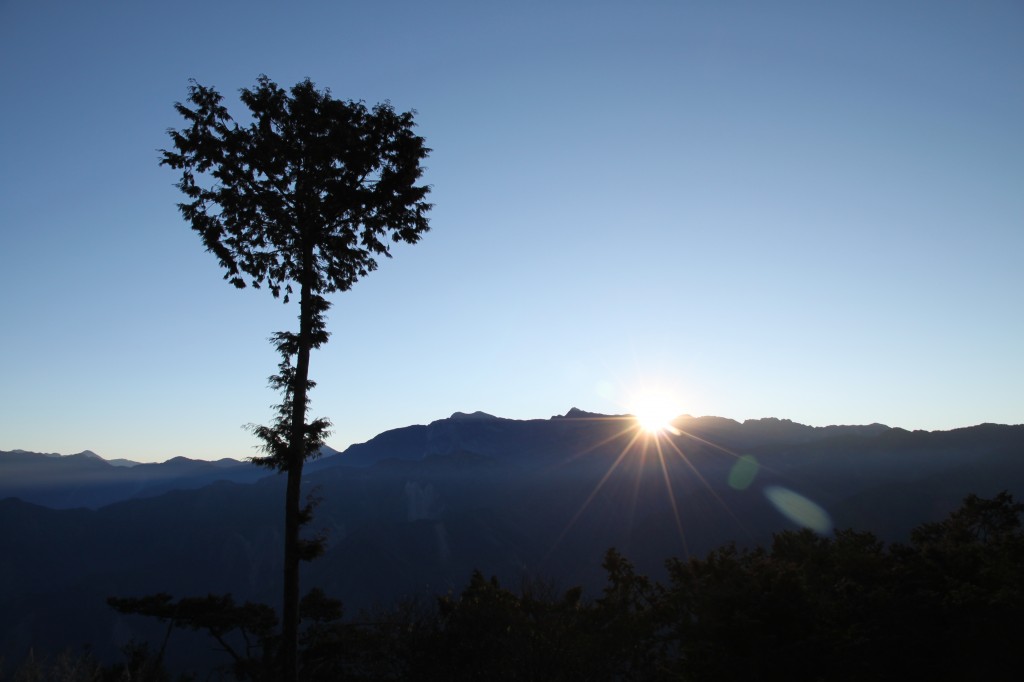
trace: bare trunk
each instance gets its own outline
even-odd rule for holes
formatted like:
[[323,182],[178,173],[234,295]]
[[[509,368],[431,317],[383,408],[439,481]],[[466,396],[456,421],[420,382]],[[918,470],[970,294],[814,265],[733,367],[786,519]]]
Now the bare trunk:
[[312,344],[313,309],[309,279],[307,275],[302,283],[300,305],[300,327],[294,384],[292,394],[291,430],[288,454],[285,506],[285,537],[283,579],[282,631],[282,649],[283,681],[288,682],[298,682],[298,645],[300,582],[300,555],[299,546],[301,525],[300,508],[302,472],[305,458],[305,429],[310,352]]
[[283,577],[282,640],[283,679],[287,682],[297,682],[298,653],[297,646],[299,619],[298,607],[300,590],[299,581],[299,563],[298,546],[300,526],[299,519],[299,508],[302,462],[293,459],[287,474],[287,487],[285,503],[285,543]]

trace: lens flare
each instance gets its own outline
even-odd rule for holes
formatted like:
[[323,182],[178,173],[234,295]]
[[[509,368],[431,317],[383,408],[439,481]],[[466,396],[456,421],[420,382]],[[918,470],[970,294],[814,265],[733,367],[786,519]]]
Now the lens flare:
[[828,534],[832,529],[832,521],[827,511],[818,504],[796,492],[780,486],[769,486],[764,489],[765,496],[780,513],[791,521],[803,527],[809,528],[820,534]]
[[743,455],[734,462],[730,470],[728,477],[728,485],[735,490],[741,491],[749,488],[756,478],[758,474],[760,467],[755,457],[751,455]]

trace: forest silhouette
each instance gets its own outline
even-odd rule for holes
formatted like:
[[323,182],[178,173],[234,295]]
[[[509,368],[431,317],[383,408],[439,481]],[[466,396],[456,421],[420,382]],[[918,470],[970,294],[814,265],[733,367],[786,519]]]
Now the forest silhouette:
[[[302,680],[779,680],[1017,679],[1024,660],[1024,634],[1018,618],[1024,607],[1024,533],[1021,522],[1024,506],[1006,492],[987,499],[971,494],[945,520],[918,525],[907,543],[885,543],[868,531],[840,530],[827,537],[805,529],[776,533],[770,546],[741,549],[729,543],[700,558],[667,560],[668,580],[659,583],[637,573],[628,558],[611,548],[604,558],[605,588],[593,599],[577,587],[562,591],[539,579],[511,589],[477,570],[462,591],[345,616],[341,604],[314,588],[303,600],[298,672]],[[161,660],[176,628],[202,631],[224,652],[224,664],[217,670],[199,671],[199,679],[279,680],[277,615],[269,605],[236,603],[228,595],[174,599],[166,594],[142,598],[110,598],[110,605],[125,613],[159,619],[167,627],[164,641],[128,646],[123,663],[104,666],[86,654],[26,660],[13,675],[12,680],[131,680],[147,682],[194,678],[169,673]]]

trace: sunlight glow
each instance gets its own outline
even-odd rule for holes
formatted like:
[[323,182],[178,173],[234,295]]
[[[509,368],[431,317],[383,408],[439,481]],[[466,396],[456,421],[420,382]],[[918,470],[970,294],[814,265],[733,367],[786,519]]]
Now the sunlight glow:
[[649,391],[637,395],[631,400],[630,409],[641,429],[649,435],[659,435],[667,432],[678,436],[679,432],[673,422],[681,413],[674,398],[666,393],[658,391]]

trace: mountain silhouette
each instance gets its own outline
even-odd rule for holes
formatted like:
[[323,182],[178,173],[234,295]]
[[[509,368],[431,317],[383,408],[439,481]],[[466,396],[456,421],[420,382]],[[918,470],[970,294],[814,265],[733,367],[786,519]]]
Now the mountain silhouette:
[[[942,519],[969,492],[990,496],[1005,488],[1019,497],[1024,493],[1024,426],[984,425],[939,432],[911,431],[881,425],[812,427],[780,419],[736,421],[715,417],[679,417],[672,432],[655,439],[640,435],[633,420],[626,415],[598,415],[575,409],[549,419],[513,420],[480,413],[457,413],[446,419],[395,429],[309,463],[303,490],[319,500],[311,527],[328,538],[327,554],[304,567],[303,584],[342,599],[351,615],[359,608],[461,589],[474,568],[514,586],[525,577],[544,577],[564,587],[581,584],[594,596],[602,585],[601,556],[612,545],[634,561],[640,571],[658,577],[668,556],[698,556],[723,543],[767,544],[772,533],[813,523],[808,508],[830,527],[856,527],[896,542],[921,522]],[[54,651],[90,643],[100,656],[111,656],[129,640],[159,639],[154,623],[113,613],[105,604],[106,597],[166,592],[180,596],[231,592],[236,599],[276,603],[280,585],[283,478],[234,461],[206,462],[177,458],[161,464],[118,467],[89,455],[58,457],[16,451],[0,453],[0,498],[0,582],[0,656],[19,661],[30,648]]]

